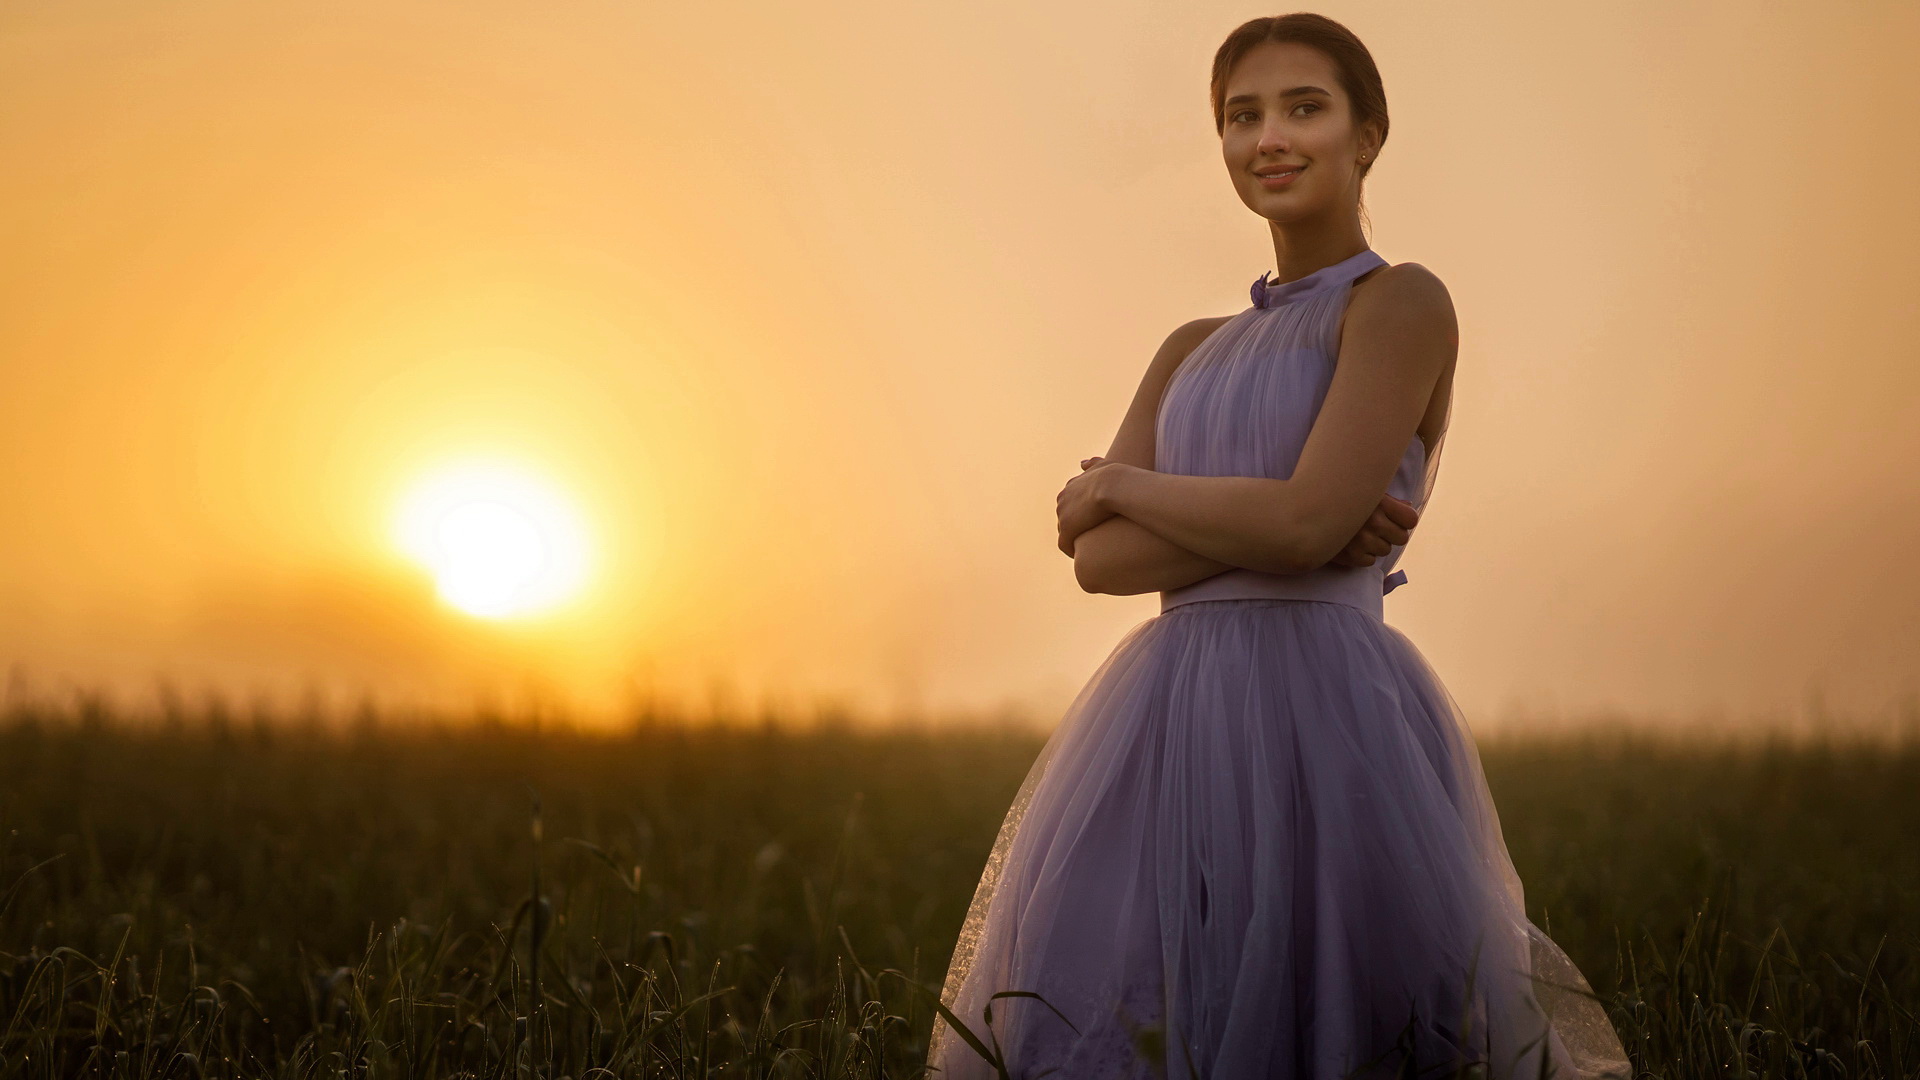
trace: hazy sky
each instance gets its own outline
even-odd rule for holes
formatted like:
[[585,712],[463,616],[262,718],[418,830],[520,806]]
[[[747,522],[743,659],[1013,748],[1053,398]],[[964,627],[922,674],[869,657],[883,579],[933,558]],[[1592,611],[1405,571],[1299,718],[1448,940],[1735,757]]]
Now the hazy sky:
[[[1024,708],[1048,722],[1158,598],[1086,595],[1055,545],[1053,496],[1087,455],[1104,453],[1150,355],[1176,324],[1241,311],[1273,248],[1226,178],[1206,101],[1210,56],[1234,25],[1272,10],[1215,3],[867,4],[32,2],[0,12],[0,656],[15,692],[98,686],[134,702],[163,674],[185,690],[291,696],[301,685],[421,703],[541,690],[584,712],[614,708],[640,687],[699,701],[724,679],[745,708],[836,699],[873,711]],[[1424,263],[1451,288],[1463,335],[1446,457],[1386,616],[1422,649],[1476,725],[1508,716],[1884,711],[1920,689],[1920,490],[1920,212],[1913,195],[1920,158],[1920,5],[1909,3],[1337,3],[1320,7],[1367,42],[1385,78],[1393,129],[1367,187],[1372,246],[1390,261]],[[584,590],[541,617],[493,620],[455,610],[393,538],[405,492],[432,468],[477,459],[514,464],[577,508],[589,549]]]

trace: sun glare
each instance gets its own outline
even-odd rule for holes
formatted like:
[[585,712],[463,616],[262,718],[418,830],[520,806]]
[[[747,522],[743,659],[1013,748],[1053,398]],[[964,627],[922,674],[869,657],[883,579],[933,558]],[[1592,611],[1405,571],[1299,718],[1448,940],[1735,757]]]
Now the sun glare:
[[576,593],[586,577],[587,542],[579,514],[555,485],[531,471],[509,463],[469,462],[445,467],[420,478],[399,500],[395,537],[402,551],[432,571],[440,598],[454,608],[479,617],[499,619],[536,613],[553,607]]

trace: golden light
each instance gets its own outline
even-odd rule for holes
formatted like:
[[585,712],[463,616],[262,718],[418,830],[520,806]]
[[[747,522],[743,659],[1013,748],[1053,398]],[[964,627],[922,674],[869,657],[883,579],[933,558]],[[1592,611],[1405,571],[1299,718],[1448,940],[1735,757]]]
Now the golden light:
[[588,544],[581,517],[558,487],[532,471],[508,462],[469,461],[443,467],[420,478],[400,499],[395,536],[401,550],[433,572],[440,598],[459,610],[484,618],[507,618],[547,610],[576,593],[587,576]]

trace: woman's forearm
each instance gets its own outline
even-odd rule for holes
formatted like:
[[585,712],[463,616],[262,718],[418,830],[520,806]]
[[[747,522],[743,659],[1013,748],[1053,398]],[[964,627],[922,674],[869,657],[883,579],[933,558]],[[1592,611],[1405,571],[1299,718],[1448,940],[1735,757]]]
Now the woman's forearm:
[[1095,474],[1096,505],[1109,512],[1124,516],[1175,545],[1230,566],[1277,574],[1301,573],[1332,558],[1336,551],[1313,558],[1304,551],[1302,519],[1307,511],[1293,481],[1265,477],[1183,475],[1114,464]]
[[1178,546],[1128,518],[1116,515],[1076,537],[1074,544],[1075,575],[1085,591],[1117,595],[1130,595],[1175,589],[1212,576],[1233,567]]

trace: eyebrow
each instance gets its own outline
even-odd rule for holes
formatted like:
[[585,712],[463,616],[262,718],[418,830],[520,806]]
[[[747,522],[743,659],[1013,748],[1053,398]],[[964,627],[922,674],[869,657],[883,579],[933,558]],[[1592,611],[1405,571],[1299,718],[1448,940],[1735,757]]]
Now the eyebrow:
[[[1330,92],[1321,87],[1308,85],[1295,87],[1282,92],[1280,96],[1286,98],[1311,93],[1318,93],[1323,95],[1332,96]],[[1251,94],[1239,94],[1228,99],[1223,105],[1227,106],[1258,101],[1258,96]]]

